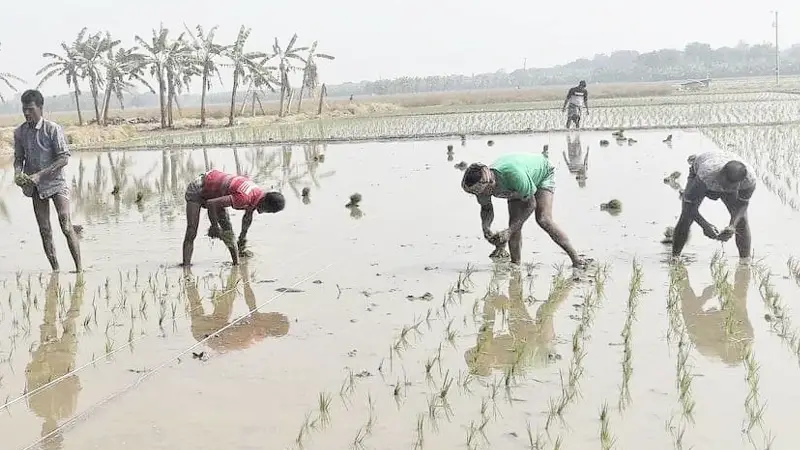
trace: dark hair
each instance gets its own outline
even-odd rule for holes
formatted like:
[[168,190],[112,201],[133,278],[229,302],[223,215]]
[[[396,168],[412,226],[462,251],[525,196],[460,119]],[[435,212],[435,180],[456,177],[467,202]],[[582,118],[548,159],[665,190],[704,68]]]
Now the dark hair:
[[477,164],[471,164],[465,171],[463,179],[463,183],[465,187],[469,187],[473,185],[482,180],[482,169],[481,165]]
[[33,103],[37,106],[41,108],[44,104],[44,99],[40,91],[33,89],[27,90],[22,94],[21,99],[21,103],[24,105],[31,103]]
[[747,175],[747,168],[742,162],[738,161],[730,161],[723,166],[723,170],[725,174],[727,179],[733,182],[739,182],[745,179]]
[[285,206],[285,199],[283,195],[279,192],[267,192],[260,201],[259,206],[268,212],[278,212],[283,210]]
[[579,85],[584,86],[586,86],[586,82],[585,80],[581,80],[579,83]]

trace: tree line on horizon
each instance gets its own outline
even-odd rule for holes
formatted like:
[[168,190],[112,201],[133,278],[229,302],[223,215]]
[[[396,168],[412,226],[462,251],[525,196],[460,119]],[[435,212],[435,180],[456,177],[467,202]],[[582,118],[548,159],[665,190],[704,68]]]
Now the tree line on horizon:
[[[84,98],[81,86],[89,87],[89,98],[95,117],[93,122],[103,125],[107,124],[112,95],[124,110],[127,96],[136,96],[136,87],[144,87],[158,99],[161,128],[173,127],[173,110],[180,107],[179,100],[181,95],[187,92],[192,79],[199,78],[201,87],[200,103],[201,109],[200,126],[206,126],[206,96],[215,79],[222,83],[220,67],[232,68],[232,89],[230,97],[229,127],[235,123],[237,95],[241,88],[247,84],[246,94],[252,95],[253,108],[265,91],[279,92],[280,103],[279,116],[288,114],[294,92],[289,76],[291,72],[302,71],[302,79],[296,105],[299,112],[304,94],[312,97],[319,86],[318,59],[334,60],[334,56],[317,52],[317,40],[309,46],[298,46],[298,37],[295,33],[285,46],[281,46],[276,36],[270,52],[248,51],[246,45],[252,29],[242,25],[234,42],[230,44],[219,43],[216,39],[217,25],[207,30],[198,24],[194,31],[188,28],[175,36],[163,24],[147,38],[136,35],[134,47],[125,47],[108,32],[89,33],[87,28],[81,29],[72,43],[61,42],[60,53],[45,52],[42,56],[48,61],[36,74],[39,78],[37,90],[53,77],[61,77],[72,90],[70,107],[77,111],[80,126],[85,124],[81,107]],[[16,83],[25,83],[19,76],[0,70],[0,83],[17,92]],[[62,110],[56,102],[47,99],[48,110]],[[325,89],[323,84],[320,95],[324,95]]]
[[[775,75],[775,46],[769,43],[751,45],[741,42],[732,47],[727,46],[713,48],[707,43],[693,42],[686,45],[683,50],[671,49],[662,49],[650,52],[623,50],[575,60],[569,63],[547,68],[533,68],[468,75],[405,77],[372,81],[349,82],[337,85],[328,85],[326,90],[328,97],[366,96],[506,88],[519,88],[539,86],[572,84],[583,78],[590,82],[643,82],[666,81],[693,78],[713,78]],[[235,102],[241,94],[229,91],[194,95],[181,95],[180,100],[184,105],[222,104],[228,101]],[[796,44],[780,52],[780,74],[791,75],[800,74],[800,44]],[[137,107],[154,107],[159,105],[159,98],[153,92],[139,94],[129,94],[127,104]],[[59,111],[75,110],[75,100],[63,95],[48,100],[49,109]],[[0,104],[0,112],[18,112],[18,105]],[[280,94],[274,94],[280,100]]]

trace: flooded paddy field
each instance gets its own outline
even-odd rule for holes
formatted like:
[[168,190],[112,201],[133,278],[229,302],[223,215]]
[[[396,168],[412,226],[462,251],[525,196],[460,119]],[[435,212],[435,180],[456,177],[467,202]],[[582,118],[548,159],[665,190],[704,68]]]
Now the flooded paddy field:
[[[716,132],[674,132],[671,146],[664,143],[665,131],[628,132],[636,143],[619,145],[606,133],[468,138],[465,146],[457,140],[138,152],[74,153],[67,171],[73,183],[74,222],[81,225],[85,274],[49,274],[29,202],[13,187],[3,190],[5,247],[0,260],[0,428],[4,449],[327,449],[490,448],[494,449],[675,448],[790,448],[800,436],[791,414],[800,396],[796,383],[800,345],[795,299],[800,271],[792,258],[800,239],[791,229],[797,217],[789,195],[796,190],[790,157],[774,154],[785,148],[767,141],[796,133],[788,128],[753,128]],[[578,249],[597,262],[576,280],[559,248],[532,221],[524,228],[524,264],[518,271],[487,258],[493,247],[481,238],[478,202],[460,190],[459,162],[487,161],[509,151],[540,152],[545,144],[557,169],[554,216]],[[734,245],[710,241],[695,229],[686,248],[686,264],[670,268],[663,229],[675,223],[680,208],[676,187],[685,181],[688,155],[721,146],[743,153],[771,183],[759,186],[750,211],[756,257],[751,266],[739,266]],[[191,272],[177,267],[185,223],[183,193],[187,183],[208,167],[248,174],[263,186],[282,190],[288,199],[284,212],[256,217],[247,239],[255,255],[234,269],[223,246],[199,233]],[[707,201],[703,214],[718,226],[728,219],[723,204]],[[61,267],[72,267],[63,237],[54,232]],[[495,200],[495,229],[506,226],[505,204]],[[615,216],[599,208],[611,199],[621,200],[624,209]],[[344,208],[354,192],[364,195],[359,208]],[[683,173],[675,186],[662,182],[673,170]],[[575,174],[586,160],[585,178]],[[9,185],[13,168],[1,174]],[[232,213],[236,230],[242,214]]]

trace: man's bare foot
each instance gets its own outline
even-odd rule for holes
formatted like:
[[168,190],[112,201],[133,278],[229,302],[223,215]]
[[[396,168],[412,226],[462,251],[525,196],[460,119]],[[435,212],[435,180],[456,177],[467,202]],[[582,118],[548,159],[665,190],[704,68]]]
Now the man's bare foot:
[[590,263],[591,264],[594,260],[592,258],[588,258],[580,256],[575,260],[573,262],[573,266],[571,266],[575,269],[586,269]]

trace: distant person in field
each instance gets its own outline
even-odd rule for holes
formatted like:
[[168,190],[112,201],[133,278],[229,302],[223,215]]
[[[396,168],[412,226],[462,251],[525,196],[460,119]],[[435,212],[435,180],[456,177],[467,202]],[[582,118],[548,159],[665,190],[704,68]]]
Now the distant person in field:
[[[480,215],[484,237],[491,243],[499,247],[508,243],[512,263],[519,264],[521,260],[522,227],[531,215],[535,213],[536,222],[568,255],[574,267],[585,267],[585,262],[577,253],[570,243],[567,236],[554,222],[552,216],[552,207],[555,185],[553,165],[542,154],[523,153],[502,155],[489,166],[478,163],[472,164],[466,169],[462,181],[462,188],[465,192],[475,195],[481,207]],[[507,199],[509,215],[509,225],[507,229],[494,234],[490,229],[494,218],[492,196]]]
[[586,89],[586,82],[581,80],[578,85],[569,89],[563,105],[562,110],[567,112],[567,118],[566,127],[568,130],[573,122],[576,128],[580,128],[581,118],[581,110],[585,109],[587,116],[589,111],[588,106],[588,93]]
[[[238,265],[239,256],[249,256],[246,247],[246,236],[253,219],[253,213],[276,213],[284,209],[285,199],[280,192],[265,192],[247,177],[235,175],[212,169],[188,184],[185,193],[187,224],[183,246],[183,266],[190,266],[196,236],[198,230],[201,208],[207,209],[209,219],[211,223],[208,233],[209,237],[221,239],[229,250],[233,265]],[[245,211],[238,241],[234,242],[234,234],[227,207]]]
[[50,217],[50,201],[55,208],[60,227],[66,239],[77,273],[82,271],[79,241],[71,222],[70,209],[70,188],[65,179],[64,168],[68,163],[71,154],[62,127],[54,122],[44,119],[42,113],[44,98],[38,90],[27,90],[20,96],[25,122],[14,130],[14,156],[15,184],[21,188],[24,195],[31,198],[34,211],[45,253],[53,271],[59,271],[59,265],[54,247]]
[[[735,235],[735,241],[741,258],[751,257],[751,235],[747,212],[750,199],[756,187],[756,178],[752,167],[732,154],[721,151],[713,151],[690,156],[688,160],[690,165],[686,186],[682,196],[682,208],[680,217],[675,227],[672,251],[673,257],[680,256],[687,240],[689,229],[694,221],[702,227],[705,236],[725,242]],[[712,200],[721,199],[730,213],[729,225],[720,232],[699,213],[699,206],[706,197]]]

